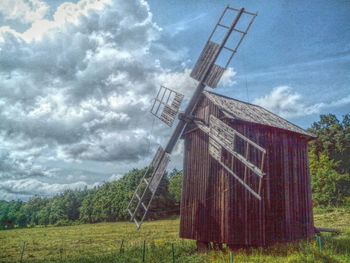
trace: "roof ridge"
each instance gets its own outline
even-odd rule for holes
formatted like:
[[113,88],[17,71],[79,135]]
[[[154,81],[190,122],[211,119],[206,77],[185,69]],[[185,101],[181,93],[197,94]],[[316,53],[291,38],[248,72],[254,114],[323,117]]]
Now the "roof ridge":
[[[315,135],[309,132],[305,129],[293,123],[278,115],[259,105],[254,104],[246,102],[236,99],[220,94],[211,91],[205,90],[204,94],[207,95],[212,95],[229,101],[234,102],[240,103],[245,105],[248,107],[256,107],[262,110],[280,120],[279,121],[279,122],[283,121],[284,122],[293,127],[295,127],[293,129],[286,127],[282,127],[285,126],[281,123],[277,124],[275,121],[274,125],[266,123],[245,119],[245,122],[246,121],[252,123],[257,123],[263,125],[282,129],[305,135],[312,137],[316,137]],[[224,111],[226,111],[232,115],[232,117],[240,118],[240,117],[236,115],[232,112],[232,110],[227,109]],[[254,120],[254,119],[255,118],[251,117],[250,118]]]
[[212,91],[205,90],[204,93],[209,93],[215,96],[223,97],[224,98],[230,100],[232,100],[240,102],[244,104],[246,104],[259,107],[264,109],[264,108],[258,105],[248,102],[243,101],[238,99],[227,96],[222,94],[216,93]]

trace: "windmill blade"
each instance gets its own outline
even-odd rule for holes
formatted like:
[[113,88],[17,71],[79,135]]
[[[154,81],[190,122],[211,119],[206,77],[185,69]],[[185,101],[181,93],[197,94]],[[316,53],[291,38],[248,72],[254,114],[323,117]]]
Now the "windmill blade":
[[155,116],[166,124],[171,127],[179,111],[180,106],[182,101],[184,97],[184,95],[163,86],[161,86],[155,99],[151,109],[150,112]]
[[[216,87],[221,78],[231,61],[233,57],[251,26],[257,14],[247,12],[243,9],[240,10],[229,7],[226,7],[210,36],[204,48],[191,73],[191,77],[199,81],[201,81],[206,85],[212,88]],[[249,22],[244,29],[238,29],[237,24],[243,15],[249,16]],[[229,12],[237,12],[237,15],[235,19],[231,19],[229,25],[227,25],[227,20],[224,24],[225,17],[227,17]],[[227,40],[233,40],[232,34],[234,34],[238,34],[235,40],[231,42]],[[222,35],[223,30],[225,34],[225,37],[218,37],[218,35]],[[223,50],[227,52],[227,54],[223,55]]]
[[221,161],[222,152],[222,148],[220,144],[213,139],[214,138],[209,137],[209,146],[208,151],[209,149],[209,154],[215,159],[218,161]]
[[[155,164],[150,178],[160,178],[156,174],[163,176],[166,166],[170,159],[169,157],[187,124],[187,120],[186,116],[191,116],[199,101],[201,94],[207,85],[214,88],[217,84],[228,65],[251,25],[256,15],[245,11],[244,8],[238,10],[230,7],[226,7],[219,21],[216,25],[208,41],[213,42],[212,37],[218,27],[224,28],[227,27],[224,37],[220,42],[218,48],[211,44],[201,53],[210,53],[210,56],[201,55],[194,70],[190,75],[199,81],[198,85],[193,94],[183,114],[185,118],[180,119],[171,136],[165,148],[158,156],[160,161]],[[149,205],[153,198],[154,194],[151,189],[155,190],[159,184],[158,180],[154,179],[154,185],[150,186],[149,181],[144,177],[141,183],[144,183],[144,186],[138,186],[129,204],[128,208],[131,218],[135,223],[139,229],[147,213]],[[183,96],[174,94],[176,99],[170,102],[165,99],[162,93],[164,89],[171,90],[164,87],[161,87],[151,111],[157,117],[170,126],[172,125],[179,109]],[[250,22],[243,36],[236,45],[235,50],[226,45],[233,31],[239,31],[236,27],[242,14],[246,14],[254,17]],[[226,26],[221,23],[223,17],[229,10],[237,12],[237,14],[230,26]],[[224,66],[217,65],[218,59],[223,49],[231,51],[230,55]],[[149,201],[147,205],[143,202],[137,200],[143,200],[143,196],[139,196],[138,192],[141,189],[151,192],[151,198],[145,198]],[[142,218],[139,221],[134,217],[138,215]],[[140,207],[144,208],[144,212],[139,211]]]
[[[204,132],[209,135],[209,154],[229,173],[251,193],[255,197],[261,201],[261,181],[264,175],[263,168],[266,155],[266,150],[222,121],[214,116],[210,114],[209,127],[204,125],[200,122],[196,122],[197,126]],[[243,179],[239,176],[222,161],[222,149],[226,149],[230,154],[244,165],[244,175]],[[258,177],[259,182],[258,189],[254,190],[246,181],[249,170],[254,175]],[[249,154],[250,148],[252,148],[259,152],[261,157],[259,166],[258,166],[249,160]],[[235,141],[240,140],[244,145],[245,153],[242,155],[236,148]]]
[[139,229],[145,218],[149,209],[151,203],[155,195],[159,185],[165,173],[168,164],[170,160],[170,156],[165,152],[160,145],[150,165],[145,173],[141,179],[139,184],[130,201],[127,208],[132,220],[134,221],[138,229]]
[[[243,155],[235,150],[235,140],[241,139],[246,146],[245,150],[250,148],[248,147],[253,147],[264,156],[266,155],[266,150],[254,142],[231,127],[219,119],[212,115],[210,115],[209,124],[210,129],[209,130],[209,136],[219,143],[223,147],[233,155],[245,165],[249,169],[260,177],[264,176],[262,164],[257,166],[251,162]],[[261,161],[262,163],[264,158],[263,157]]]

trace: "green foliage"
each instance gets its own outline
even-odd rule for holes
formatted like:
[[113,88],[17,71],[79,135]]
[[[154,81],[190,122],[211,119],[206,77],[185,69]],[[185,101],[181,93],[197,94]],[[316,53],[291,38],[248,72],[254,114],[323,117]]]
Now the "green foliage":
[[310,149],[315,155],[319,157],[323,152],[332,160],[337,164],[336,171],[342,174],[350,173],[350,114],[343,115],[343,120],[339,121],[336,116],[332,114],[326,115],[321,115],[318,122],[313,123],[309,131],[313,133],[317,136],[317,140],[313,141],[310,145]]
[[350,114],[345,115],[342,121],[339,121],[336,116],[332,114],[321,115],[319,121],[313,124],[309,131],[317,135],[317,139],[310,143],[309,159],[310,161],[310,169],[312,180],[313,199],[317,205],[325,206],[340,205],[350,205],[349,201],[350,197],[350,139]]
[[[6,229],[16,227],[22,227],[40,225],[56,225],[61,226],[70,225],[74,222],[78,222],[90,223],[120,221],[129,219],[129,215],[126,210],[129,201],[142,176],[146,172],[146,168],[142,169],[133,169],[118,180],[105,183],[98,187],[88,190],[67,190],[61,194],[49,198],[35,197],[31,198],[28,202],[16,201],[7,202],[5,201],[0,201],[0,229]],[[172,194],[180,192],[181,184],[174,184],[174,179],[178,180],[179,172],[175,170],[170,176],[170,182],[167,176],[164,176],[156,193],[148,218],[153,219],[164,217],[172,214],[167,211],[175,211],[179,201],[179,196]],[[173,192],[169,193],[169,183]]]
[[183,176],[183,172],[176,169],[175,168],[169,176],[169,192],[171,196],[177,204],[179,204],[181,199],[182,183]]
[[55,226],[69,226],[73,225],[74,222],[70,220],[66,219],[59,219],[55,224]]
[[328,158],[325,154],[321,154],[318,160],[311,152],[310,157],[310,170],[312,177],[313,200],[317,205],[326,206],[330,206],[339,205],[343,203],[345,198],[340,189],[340,175],[336,172],[335,168],[336,166],[334,162]]

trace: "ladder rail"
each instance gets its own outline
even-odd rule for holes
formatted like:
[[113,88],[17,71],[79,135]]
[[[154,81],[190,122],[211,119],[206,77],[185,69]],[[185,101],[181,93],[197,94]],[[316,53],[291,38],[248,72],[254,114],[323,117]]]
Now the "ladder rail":
[[[162,177],[164,176],[166,166],[170,160],[169,156],[166,156],[165,150],[161,150],[160,153],[160,160],[156,163],[159,163],[155,165],[159,167],[153,170],[152,175],[141,196],[138,196],[137,192],[136,194],[135,194],[139,201],[138,202],[131,217],[131,220],[135,218],[136,215],[139,210],[140,206],[142,206],[145,210],[144,214],[139,222],[141,222],[140,227],[148,211],[150,205],[153,199],[157,189]],[[147,205],[146,206],[143,202],[146,194],[148,190],[152,193],[151,197],[148,201]],[[158,175],[159,176],[158,181],[155,187],[156,189],[154,190],[153,191],[151,187],[153,187],[152,183],[156,175]],[[160,171],[158,170],[161,169]],[[144,179],[143,177],[142,180]]]
[[[151,182],[155,173],[155,169],[156,170],[152,165],[157,166],[160,161],[162,160],[163,156],[165,153],[161,146],[159,147],[156,154],[153,159],[151,165],[151,166],[148,166],[135,191],[133,194],[133,196],[128,205],[127,209],[130,209],[131,204],[133,203],[134,199],[138,193],[143,181],[147,182],[146,176],[149,172],[151,167],[152,167],[153,171],[152,170],[152,175],[149,182]],[[131,217],[131,219],[132,221],[137,212],[140,205],[139,201]],[[142,200],[146,193],[149,187],[149,183],[147,184],[146,182],[146,186],[140,198]]]
[[[144,180],[147,173],[149,172],[150,166],[148,166],[145,173],[144,174],[137,187],[133,194],[133,195],[127,207],[127,209],[130,209],[131,205],[134,200],[135,196],[140,188],[142,184],[141,185],[142,180]],[[129,219],[131,220],[134,218]]]

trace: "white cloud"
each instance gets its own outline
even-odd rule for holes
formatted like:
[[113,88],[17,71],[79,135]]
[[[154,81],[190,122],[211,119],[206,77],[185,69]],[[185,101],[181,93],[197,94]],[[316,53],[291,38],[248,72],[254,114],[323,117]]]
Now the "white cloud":
[[303,116],[315,114],[320,114],[324,110],[335,107],[338,107],[350,104],[350,95],[344,98],[338,100],[327,102],[323,102],[312,104],[308,104],[304,102],[305,98],[299,93],[294,91],[291,87],[287,86],[280,86],[275,88],[268,94],[259,98],[257,98],[252,102],[272,111],[273,112],[283,117],[289,118],[293,118]]
[[[113,163],[114,172],[120,174],[131,168],[146,164],[157,144],[164,141],[165,134],[170,132],[166,126],[156,121],[152,124],[152,118],[148,110],[160,84],[168,86],[189,95],[195,82],[190,83],[189,70],[170,71],[158,61],[177,61],[178,57],[173,51],[169,52],[165,47],[159,48],[158,41],[160,28],[154,23],[147,3],[142,0],[122,1],[82,0],[77,3],[65,3],[58,7],[51,20],[43,18],[36,19],[26,31],[22,33],[8,27],[0,27],[0,141],[2,145],[2,161],[0,165],[3,189],[0,193],[0,198],[9,198],[10,191],[30,193],[31,189],[23,180],[46,178],[45,184],[54,185],[61,189],[62,182],[70,181],[73,185],[84,173],[73,176],[60,166],[77,165],[101,168],[107,179],[112,172],[103,169]],[[156,50],[151,48],[157,44]]]
[[236,75],[236,73],[232,67],[228,67],[226,71],[224,73],[221,79],[220,84],[222,86],[231,86],[237,83],[236,82],[234,79],[234,78]]
[[6,20],[14,20],[19,21],[26,24],[28,23],[32,23],[39,20],[43,19],[48,13],[49,7],[44,1],[38,0],[2,0],[0,6],[0,13],[4,18]]
[[190,76],[191,69],[185,69],[185,70],[181,72],[177,72],[165,71],[158,75],[156,81],[166,87],[174,90],[181,93],[187,97],[184,98],[188,98],[191,95],[194,90],[197,81],[193,80]]
[[113,174],[106,180],[109,182],[115,181],[119,179],[124,175],[121,174]]
[[27,178],[29,179],[13,180],[8,180],[0,183],[0,195],[2,194],[6,199],[10,199],[19,195],[20,196],[25,198],[34,195],[43,195],[48,196],[53,194],[57,194],[69,189],[77,189],[92,188],[99,185],[97,183],[92,185],[88,185],[87,183],[80,181],[74,183],[68,184],[59,184],[57,183],[51,184],[37,180],[38,179]]
[[207,15],[205,12],[194,17],[192,17],[186,18],[178,22],[170,24],[166,26],[165,25],[165,29],[170,36],[173,37],[184,31],[188,29],[192,26],[194,26],[195,23],[202,19]]

